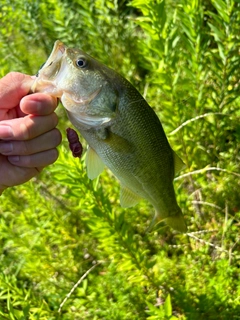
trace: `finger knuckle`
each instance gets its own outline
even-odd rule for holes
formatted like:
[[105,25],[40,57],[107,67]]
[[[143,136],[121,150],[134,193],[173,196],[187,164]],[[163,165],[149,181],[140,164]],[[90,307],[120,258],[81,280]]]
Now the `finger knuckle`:
[[48,152],[50,153],[49,156],[49,164],[51,164],[55,162],[58,158],[59,153],[57,149],[55,148],[53,149],[52,149]]
[[21,156],[20,157],[19,163],[25,167],[32,167],[32,160],[31,156],[25,155]]
[[58,123],[58,117],[56,113],[55,112],[51,114],[51,118],[53,126],[54,127],[56,127]]
[[27,124],[26,121],[22,121],[24,122],[20,123],[19,127],[21,134],[23,140],[28,140],[30,137],[30,129]]
[[58,129],[54,129],[52,133],[53,135],[54,146],[56,147],[57,146],[61,143],[62,139],[62,136],[59,130]]
[[17,81],[21,81],[20,82],[24,80],[25,76],[25,75],[19,72],[12,71],[10,72],[5,76],[7,77],[13,82]]
[[24,141],[20,141],[22,142],[19,142],[19,148],[18,148],[20,152],[21,155],[27,155],[31,154],[31,149],[29,145],[30,144]]

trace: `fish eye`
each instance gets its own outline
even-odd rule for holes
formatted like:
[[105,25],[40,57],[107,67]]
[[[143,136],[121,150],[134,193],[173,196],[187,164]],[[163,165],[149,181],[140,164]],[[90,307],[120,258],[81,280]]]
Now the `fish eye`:
[[87,60],[85,58],[81,57],[77,59],[76,62],[77,67],[82,68],[86,67],[87,63]]

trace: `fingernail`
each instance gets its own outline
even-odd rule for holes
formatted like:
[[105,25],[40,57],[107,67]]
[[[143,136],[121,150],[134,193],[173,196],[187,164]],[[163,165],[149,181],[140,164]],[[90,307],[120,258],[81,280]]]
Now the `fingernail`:
[[7,125],[0,125],[0,139],[5,139],[14,137],[13,136],[13,131],[11,127]]
[[8,159],[11,163],[15,163],[19,161],[20,157],[18,156],[9,156]]
[[11,143],[6,142],[8,143],[6,143],[2,142],[4,143],[0,143],[0,153],[5,154],[9,153],[13,151],[13,144]]

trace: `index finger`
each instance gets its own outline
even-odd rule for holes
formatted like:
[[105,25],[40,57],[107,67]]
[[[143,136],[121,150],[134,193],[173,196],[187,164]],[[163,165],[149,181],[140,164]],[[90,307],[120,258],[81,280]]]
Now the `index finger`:
[[14,107],[18,106],[20,100],[30,92],[30,89],[34,81],[35,80],[31,78],[31,76],[16,72],[10,72],[0,80],[0,108],[9,109],[16,108]]

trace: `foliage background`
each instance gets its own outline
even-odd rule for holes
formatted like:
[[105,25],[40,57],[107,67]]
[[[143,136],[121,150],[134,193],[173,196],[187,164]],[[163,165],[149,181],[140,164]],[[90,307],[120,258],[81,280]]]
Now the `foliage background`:
[[[160,117],[171,144],[188,166],[175,181],[176,195],[189,227],[189,234],[179,234],[162,224],[156,227],[152,233],[146,235],[145,230],[151,219],[152,207],[144,201],[134,208],[124,210],[119,207],[119,185],[108,170],[96,181],[89,181],[85,172],[84,161],[72,158],[66,139],[65,130],[69,123],[62,108],[57,108],[60,120],[59,126],[64,136],[58,161],[29,183],[5,191],[1,197],[0,218],[0,319],[171,319],[240,319],[239,249],[240,201],[240,178],[239,152],[240,148],[239,47],[240,0],[164,0],[109,1],[105,0],[58,0],[36,1],[5,0],[0,2],[0,76],[14,70],[34,75],[50,53],[54,40],[60,39],[69,46],[79,47],[121,73],[135,85]],[[61,303],[77,282],[89,269],[89,274],[79,283],[58,312]]]

